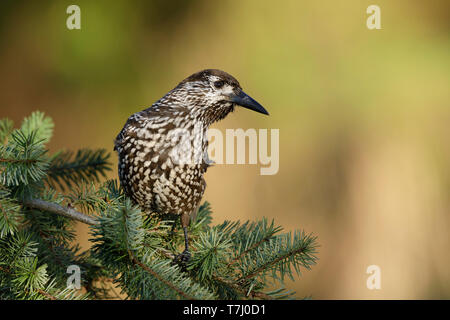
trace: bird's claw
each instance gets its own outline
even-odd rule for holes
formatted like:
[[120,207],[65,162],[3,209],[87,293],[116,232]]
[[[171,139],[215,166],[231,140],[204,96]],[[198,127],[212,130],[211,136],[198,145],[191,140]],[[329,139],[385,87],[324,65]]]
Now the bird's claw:
[[186,263],[190,261],[191,257],[191,253],[187,250],[184,250],[183,252],[179,254],[175,257],[174,262],[180,265],[181,265],[182,269],[185,269],[186,265]]

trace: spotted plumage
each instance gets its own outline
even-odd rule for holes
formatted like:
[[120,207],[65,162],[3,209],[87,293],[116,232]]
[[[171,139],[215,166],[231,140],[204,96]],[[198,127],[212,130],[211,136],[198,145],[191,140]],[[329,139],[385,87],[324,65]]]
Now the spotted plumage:
[[189,218],[195,215],[206,187],[203,176],[210,164],[207,154],[207,129],[211,124],[224,118],[238,105],[266,114],[266,110],[254,100],[244,93],[238,81],[230,75],[220,70],[208,69],[194,74],[180,82],[177,86],[150,107],[130,116],[114,142],[119,158],[119,178],[125,193],[143,209],[149,212],[180,215],[185,233],[186,248],[184,254],[188,256],[187,233],[186,228],[189,222]]

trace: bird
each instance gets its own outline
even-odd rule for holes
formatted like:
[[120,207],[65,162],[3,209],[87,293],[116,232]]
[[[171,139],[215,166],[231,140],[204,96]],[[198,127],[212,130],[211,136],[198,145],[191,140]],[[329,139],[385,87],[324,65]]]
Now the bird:
[[126,195],[143,210],[151,213],[176,215],[180,217],[184,235],[184,251],[175,258],[184,263],[191,258],[188,240],[188,227],[190,220],[194,219],[207,184],[203,176],[213,163],[208,157],[208,148],[207,131],[210,125],[225,118],[239,106],[267,115],[269,114],[263,106],[244,92],[237,79],[225,72],[217,69],[206,69],[195,73],[186,78],[148,108],[131,115],[114,141],[114,149],[118,155],[118,171],[120,184]]

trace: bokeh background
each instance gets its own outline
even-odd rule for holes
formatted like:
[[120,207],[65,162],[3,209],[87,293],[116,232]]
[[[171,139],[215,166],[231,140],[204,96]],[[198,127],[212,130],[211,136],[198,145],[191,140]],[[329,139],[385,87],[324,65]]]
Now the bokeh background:
[[[150,105],[185,77],[204,68],[221,68],[238,78],[245,90],[267,108],[272,115],[265,117],[240,108],[214,128],[278,128],[280,132],[280,170],[275,176],[260,176],[258,165],[219,165],[208,171],[205,199],[212,203],[216,223],[229,219],[273,218],[287,230],[302,228],[317,235],[321,246],[317,265],[286,286],[297,291],[299,297],[311,296],[316,299],[450,299],[450,147],[450,98],[449,94],[450,48],[450,1],[329,0],[285,1],[238,0],[144,1],[36,1],[2,0],[0,6],[0,117],[9,117],[17,123],[34,110],[42,110],[56,121],[56,128],[50,149],[106,148],[112,152],[113,140],[129,115]],[[366,8],[373,3],[381,7],[381,30],[368,30]],[[72,3],[81,7],[81,30],[68,30],[66,9]],[[381,268],[381,290],[368,290],[366,268],[374,264]],[[81,243],[87,247],[88,228],[80,226],[78,232]],[[118,161],[113,154],[114,169]],[[109,176],[117,178],[115,169]]]

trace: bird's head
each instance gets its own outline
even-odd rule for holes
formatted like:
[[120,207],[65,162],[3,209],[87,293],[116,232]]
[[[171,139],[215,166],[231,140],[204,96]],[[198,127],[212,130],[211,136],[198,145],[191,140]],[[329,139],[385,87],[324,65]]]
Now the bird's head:
[[268,112],[256,101],[243,91],[239,83],[234,77],[223,71],[215,69],[208,69],[196,73],[183,80],[174,90],[180,96],[184,96],[183,100],[187,105],[191,106],[211,123],[223,119],[229,113],[233,111],[236,105],[261,113],[268,115]]

